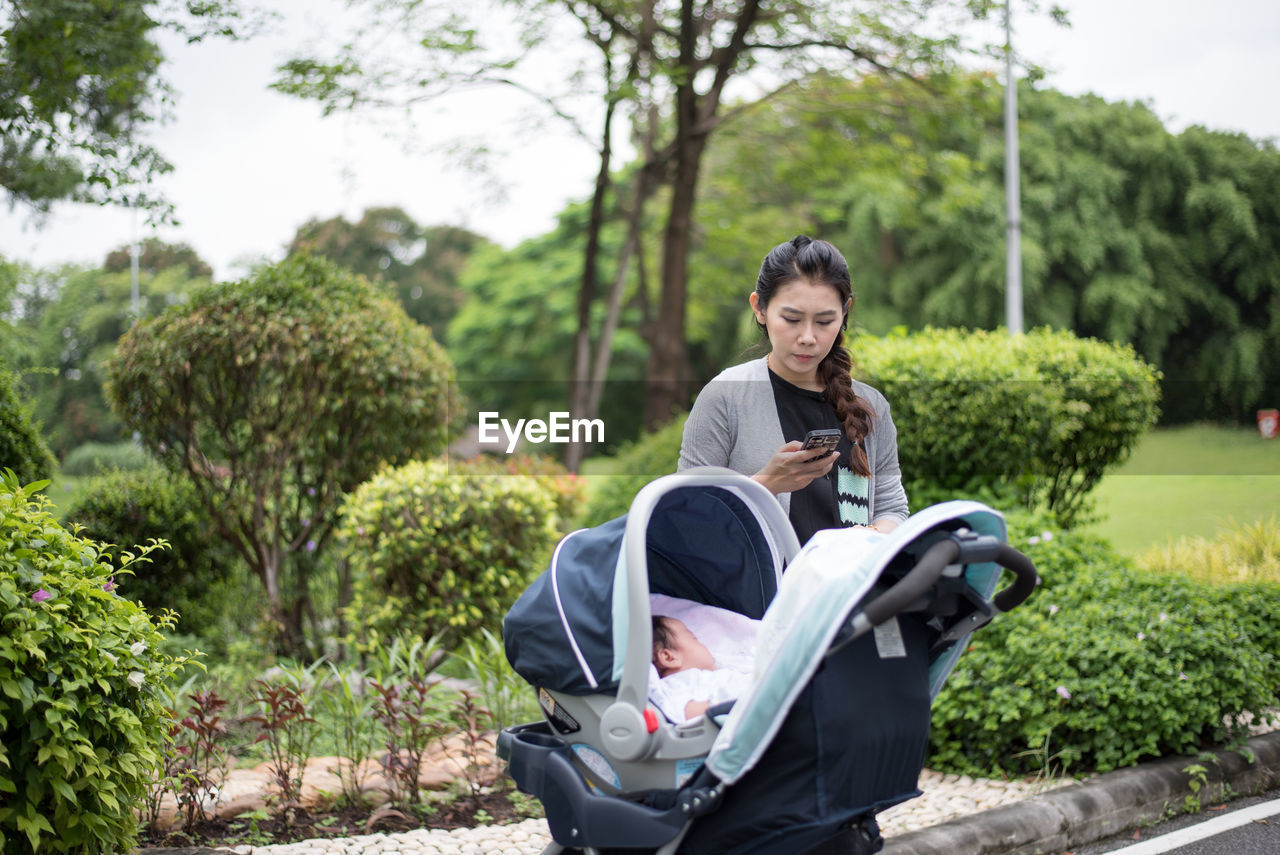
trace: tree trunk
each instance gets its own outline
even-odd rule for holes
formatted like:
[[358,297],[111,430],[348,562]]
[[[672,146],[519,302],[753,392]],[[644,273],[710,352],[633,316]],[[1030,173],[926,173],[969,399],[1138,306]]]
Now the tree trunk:
[[[608,103],[604,120],[599,166],[590,211],[584,256],[583,271],[578,300],[578,324],[575,338],[571,376],[570,401],[571,418],[594,418],[590,412],[591,388],[591,310],[594,302],[600,239],[604,218],[604,202],[610,186],[611,146],[611,125],[617,102],[611,98]],[[586,451],[582,442],[571,442],[566,451],[566,466],[570,472],[577,473]],[[611,64],[606,60],[606,75]]]
[[620,319],[622,299],[632,254],[636,252],[639,246],[644,204],[649,192],[648,170],[642,169],[637,175],[635,181],[634,205],[628,219],[628,233],[618,259],[615,279],[610,293],[604,325],[598,338],[592,373],[586,418],[593,419],[598,415],[604,386],[611,358],[612,341]]
[[678,97],[678,128],[673,155],[675,163],[671,197],[663,240],[660,276],[660,292],[646,373],[645,430],[652,430],[664,424],[687,405],[694,377],[689,365],[685,336],[687,285],[687,267],[700,163],[707,139],[706,132],[696,132],[696,95],[691,85],[681,85]]

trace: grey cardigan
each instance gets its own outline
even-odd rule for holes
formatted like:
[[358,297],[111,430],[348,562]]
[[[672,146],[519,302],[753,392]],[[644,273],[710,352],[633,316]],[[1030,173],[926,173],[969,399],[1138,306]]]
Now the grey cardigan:
[[[784,442],[765,357],[725,369],[707,384],[697,397],[684,427],[677,470],[700,466],[721,466],[749,476],[759,471]],[[853,387],[856,394],[870,403],[874,412],[872,432],[862,441],[871,469],[869,518],[874,521],[888,517],[900,522],[908,516],[908,503],[902,482],[897,450],[896,432],[887,400],[879,391],[854,379]],[[777,496],[785,511],[789,511],[790,493]]]

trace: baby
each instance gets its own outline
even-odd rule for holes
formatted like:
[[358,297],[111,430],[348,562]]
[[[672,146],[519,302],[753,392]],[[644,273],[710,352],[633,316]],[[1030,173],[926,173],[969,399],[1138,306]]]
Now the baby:
[[[672,617],[656,616],[652,620],[653,663],[663,683],[664,692],[672,701],[677,712],[682,709],[685,721],[704,714],[711,705],[724,701],[736,699],[750,687],[751,675],[726,667],[718,667],[714,657],[710,651],[688,628],[682,621]],[[671,710],[664,709],[665,713],[670,715]]]

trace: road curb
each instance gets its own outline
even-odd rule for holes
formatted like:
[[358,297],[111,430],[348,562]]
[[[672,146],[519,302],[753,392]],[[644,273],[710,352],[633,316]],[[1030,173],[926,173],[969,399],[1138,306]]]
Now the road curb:
[[[1168,810],[1179,811],[1187,796],[1198,797],[1205,806],[1221,800],[1225,794],[1248,795],[1280,785],[1280,731],[1250,739],[1246,744],[1253,757],[1252,763],[1238,750],[1215,750],[1211,760],[1197,755],[1167,758],[1112,772],[1010,804],[893,837],[886,842],[882,855],[1054,855],[1166,817]],[[1183,770],[1192,763],[1206,768],[1206,782],[1198,794],[1192,792],[1190,776]]]

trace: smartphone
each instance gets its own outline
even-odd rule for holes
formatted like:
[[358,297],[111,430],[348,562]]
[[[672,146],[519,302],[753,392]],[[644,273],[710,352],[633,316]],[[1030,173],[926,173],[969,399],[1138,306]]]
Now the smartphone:
[[834,452],[844,432],[837,428],[809,430],[803,441],[802,450],[822,450],[823,453],[813,458],[825,456]]

